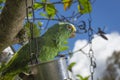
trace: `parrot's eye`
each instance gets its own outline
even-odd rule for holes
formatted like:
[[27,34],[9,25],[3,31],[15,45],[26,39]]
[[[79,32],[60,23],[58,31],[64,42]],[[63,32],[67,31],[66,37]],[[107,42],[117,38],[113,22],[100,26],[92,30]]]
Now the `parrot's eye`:
[[67,29],[71,31],[72,29],[72,27],[71,26],[67,26]]

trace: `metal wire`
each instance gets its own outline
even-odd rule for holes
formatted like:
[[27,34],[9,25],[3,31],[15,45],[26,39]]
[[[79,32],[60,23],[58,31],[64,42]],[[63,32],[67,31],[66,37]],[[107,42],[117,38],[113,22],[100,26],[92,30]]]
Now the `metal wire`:
[[[28,7],[28,0],[26,0],[26,19],[28,24],[30,28],[30,34],[29,45],[30,43],[29,47],[29,51],[30,61],[32,65],[33,63],[32,57],[33,58],[35,58],[36,62],[37,64],[38,62],[37,58],[38,50],[38,43],[37,38],[34,38],[34,27],[35,19],[35,15],[33,6],[34,4],[34,0],[31,0],[31,3]],[[29,19],[29,13],[33,14],[32,15],[31,19],[30,17]],[[32,49],[32,46],[35,46],[35,49]],[[35,41],[35,43],[33,42],[32,44],[32,41]]]

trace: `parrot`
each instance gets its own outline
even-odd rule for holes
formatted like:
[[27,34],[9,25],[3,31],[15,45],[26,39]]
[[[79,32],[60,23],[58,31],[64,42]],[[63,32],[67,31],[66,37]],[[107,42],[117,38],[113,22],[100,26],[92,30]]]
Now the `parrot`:
[[[37,39],[38,49],[38,55],[37,57],[40,62],[44,62],[52,60],[54,60],[55,56],[57,56],[59,52],[61,52],[65,50],[66,48],[67,50],[66,46],[66,43],[68,39],[74,37],[75,35],[76,29],[74,25],[70,23],[66,22],[59,22],[53,25],[54,26],[49,27],[45,33],[39,37],[35,38]],[[31,59],[29,52],[30,52],[29,50],[29,46],[32,45],[34,46],[31,46],[33,51],[34,50],[36,49],[35,45],[32,44],[35,44],[35,39],[34,41],[35,37],[31,42],[32,43],[27,43],[20,48],[13,56],[9,61],[9,62],[4,65],[5,66],[0,69],[0,80],[14,80],[14,78],[15,76],[29,68],[28,65],[28,64],[31,60]],[[31,58],[33,59],[35,58],[33,57]]]

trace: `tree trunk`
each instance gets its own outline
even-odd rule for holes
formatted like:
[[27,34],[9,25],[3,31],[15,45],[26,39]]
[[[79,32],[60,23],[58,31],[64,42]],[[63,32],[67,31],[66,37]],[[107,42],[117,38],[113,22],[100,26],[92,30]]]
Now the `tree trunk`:
[[[4,7],[0,16],[0,51],[1,51],[8,46],[11,45],[17,41],[19,39],[16,39],[16,37],[19,32],[22,28],[23,26],[23,22],[26,15],[26,3],[25,5],[26,0],[6,0],[5,6]],[[27,1],[30,2],[30,0]]]

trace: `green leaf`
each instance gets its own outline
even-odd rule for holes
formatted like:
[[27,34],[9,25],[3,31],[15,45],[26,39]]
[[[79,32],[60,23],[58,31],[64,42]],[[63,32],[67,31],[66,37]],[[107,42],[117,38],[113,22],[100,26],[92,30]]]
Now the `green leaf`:
[[89,77],[91,76],[88,76],[84,77],[79,74],[75,75],[81,80],[89,80]]
[[71,69],[75,66],[76,62],[72,62],[68,67],[68,70],[71,71],[73,70]]
[[4,9],[3,8],[3,5],[1,4],[4,4],[6,0],[0,0],[0,10]]
[[[35,37],[39,37],[40,35],[40,30],[37,26],[36,24],[32,24],[34,25],[33,28],[33,35],[34,39]],[[28,23],[27,22],[24,26],[26,32],[28,37],[30,38],[31,37],[30,24]]]
[[42,23],[42,22],[38,21],[40,22],[37,23],[40,28],[43,24]]
[[64,10],[68,10],[66,9],[70,8],[71,5],[73,0],[62,0],[64,6]]
[[32,13],[28,13],[28,17],[32,17]]
[[83,79],[85,80],[89,80],[89,77],[91,76],[88,76]]
[[34,38],[35,37],[39,37],[40,35],[40,30],[36,24],[34,24],[33,31]]
[[39,9],[43,8],[43,4],[38,3],[34,3],[34,9]]
[[47,0],[40,0],[43,2],[47,2]]
[[48,18],[48,15],[46,13],[42,12],[40,12],[40,15],[44,17]]
[[84,79],[81,75],[77,74],[79,75],[75,75],[81,80],[85,80]]
[[0,4],[6,3],[5,2],[6,0],[0,0]]
[[61,49],[59,50],[64,51],[68,49],[68,46],[63,46],[59,48]]
[[90,13],[92,11],[92,7],[90,2],[88,1],[90,0],[79,0],[79,2],[78,9],[81,14]]
[[52,19],[55,15],[57,11],[54,5],[55,4],[49,4],[51,3],[47,4],[46,3],[45,10],[49,18],[51,18],[52,16]]

